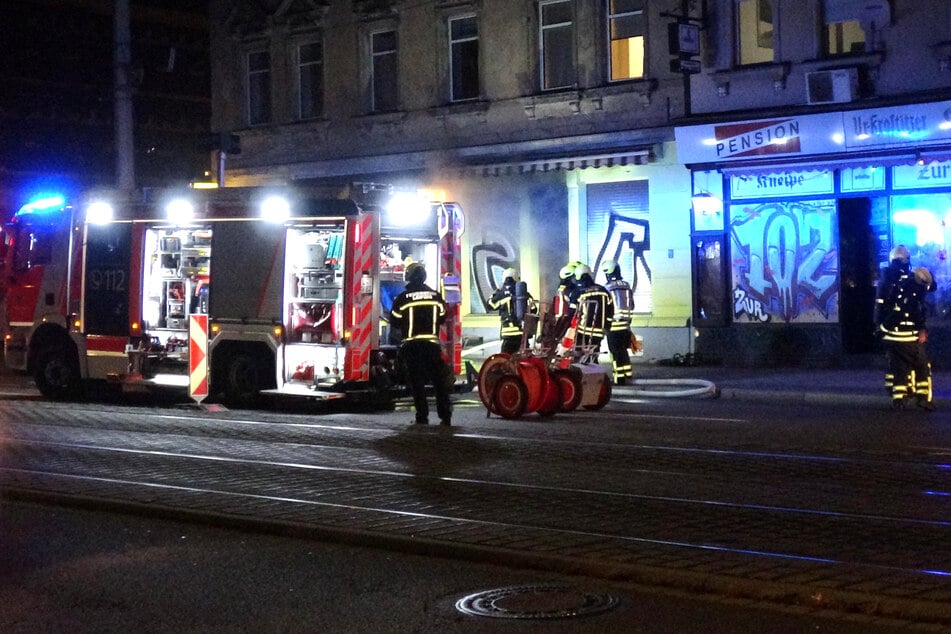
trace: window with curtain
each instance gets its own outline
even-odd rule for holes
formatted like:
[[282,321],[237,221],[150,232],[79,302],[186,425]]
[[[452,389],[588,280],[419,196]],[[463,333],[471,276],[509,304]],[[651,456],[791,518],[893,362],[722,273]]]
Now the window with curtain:
[[641,78],[645,76],[645,39],[646,29],[645,0],[608,0],[607,16],[610,52],[610,76],[612,81]]
[[775,58],[774,25],[774,17],[773,0],[736,0],[736,36],[737,58],[739,65],[747,65],[773,62]]
[[569,87],[575,85],[574,48],[574,29],[571,0],[552,0],[539,3],[539,28],[541,87],[546,90]]
[[824,47],[824,55],[831,56],[864,53],[866,46],[866,35],[860,20],[860,13],[862,9],[862,3],[855,0],[823,0],[823,14],[825,30]]

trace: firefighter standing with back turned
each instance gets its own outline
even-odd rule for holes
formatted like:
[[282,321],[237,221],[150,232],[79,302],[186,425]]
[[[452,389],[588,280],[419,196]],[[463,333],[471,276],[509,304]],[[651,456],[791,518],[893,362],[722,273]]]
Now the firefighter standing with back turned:
[[631,324],[633,316],[634,305],[633,292],[629,283],[622,278],[619,264],[613,260],[606,260],[602,265],[602,270],[605,274],[607,281],[605,288],[611,295],[614,305],[613,318],[606,336],[608,348],[611,353],[614,373],[614,380],[616,385],[626,385],[632,377],[632,368],[630,355],[631,339]]
[[924,296],[935,289],[933,277],[926,268],[920,267],[912,271],[909,264],[910,255],[906,247],[900,245],[891,250],[889,266],[885,270],[877,289],[874,320],[876,325],[876,333],[882,340],[886,348],[887,362],[885,384],[892,396],[892,409],[904,410],[906,398],[914,396],[919,407],[932,412],[935,408],[933,403],[931,369],[924,347],[927,340]]
[[575,268],[574,272],[577,285],[571,299],[571,308],[576,312],[578,319],[575,343],[575,360],[582,363],[597,363],[600,345],[613,319],[614,309],[612,297],[605,288],[594,281],[591,269],[588,265],[583,264]]
[[437,412],[441,425],[451,426],[452,409],[446,375],[446,366],[442,359],[439,341],[439,327],[446,319],[447,307],[439,293],[425,284],[426,270],[421,263],[412,263],[405,269],[404,278],[407,283],[404,291],[394,299],[390,323],[400,329],[403,338],[398,351],[398,360],[402,363],[412,392],[415,410],[415,424],[428,424],[429,409],[426,392],[427,383],[432,385],[435,391]]
[[506,268],[502,275],[503,280],[502,284],[489,299],[489,307],[499,312],[500,316],[500,326],[501,352],[511,354],[517,353],[521,345],[523,329],[523,318],[526,311],[536,311],[534,300],[525,288],[524,284],[520,284],[518,274],[514,268]]

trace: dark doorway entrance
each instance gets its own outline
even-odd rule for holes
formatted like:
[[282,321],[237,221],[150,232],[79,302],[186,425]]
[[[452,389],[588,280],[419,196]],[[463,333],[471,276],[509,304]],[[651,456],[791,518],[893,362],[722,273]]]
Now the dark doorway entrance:
[[838,201],[839,235],[840,293],[839,312],[844,352],[851,354],[861,354],[875,351],[877,342],[874,337],[872,320],[875,294],[876,272],[876,242],[870,225],[871,209],[871,200],[867,198],[843,198]]

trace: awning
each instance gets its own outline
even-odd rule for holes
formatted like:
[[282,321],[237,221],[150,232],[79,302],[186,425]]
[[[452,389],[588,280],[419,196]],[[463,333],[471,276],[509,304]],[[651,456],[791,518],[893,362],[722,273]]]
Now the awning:
[[634,165],[643,165],[649,163],[651,152],[646,150],[641,150],[617,153],[574,156],[551,158],[542,158],[523,160],[513,160],[494,162],[481,165],[468,166],[462,170],[468,174],[476,173],[486,177],[515,175],[566,170]]

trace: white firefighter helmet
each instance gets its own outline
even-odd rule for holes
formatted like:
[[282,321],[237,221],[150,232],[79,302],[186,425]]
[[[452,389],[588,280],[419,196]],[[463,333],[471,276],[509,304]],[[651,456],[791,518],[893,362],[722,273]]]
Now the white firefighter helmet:
[[574,274],[576,279],[580,280],[586,275],[591,276],[592,274],[591,268],[586,264],[582,264],[574,268]]
[[518,274],[515,268],[509,267],[504,270],[502,274],[502,280],[504,281],[510,278],[517,282],[519,279]]
[[607,278],[610,278],[618,272],[619,266],[615,260],[609,259],[602,263],[601,269]]
[[889,255],[889,261],[897,260],[901,260],[905,262],[908,262],[910,258],[910,253],[908,249],[903,245],[899,245],[894,247],[891,251]]
[[408,282],[424,283],[427,273],[423,264],[418,262],[413,262],[407,266],[404,272],[404,280]]
[[931,273],[927,268],[923,267],[917,267],[914,272],[915,280],[920,284],[929,289],[932,285],[933,281],[933,277]]

